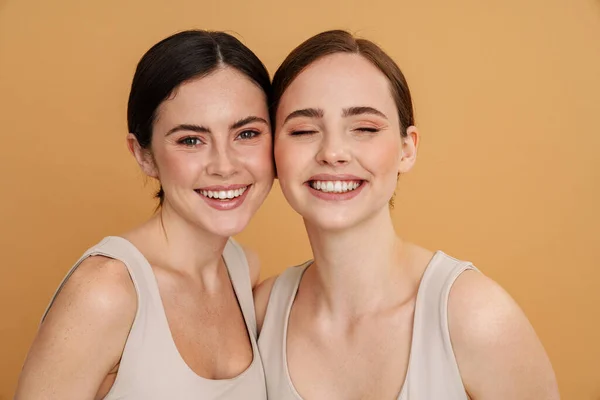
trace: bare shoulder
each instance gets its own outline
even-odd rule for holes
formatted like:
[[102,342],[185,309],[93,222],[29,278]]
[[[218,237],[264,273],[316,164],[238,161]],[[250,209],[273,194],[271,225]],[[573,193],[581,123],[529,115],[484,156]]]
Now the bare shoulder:
[[452,343],[463,381],[471,398],[475,400],[516,399],[554,400],[559,398],[555,376],[547,355],[536,333],[522,310],[507,292],[493,280],[476,271],[469,270],[462,273],[457,279],[450,292],[448,308],[449,327]]
[[[492,333],[503,327],[506,320],[520,317],[522,313],[518,306],[506,291],[494,281],[483,274],[473,270],[467,270],[458,277],[451,290],[449,300],[450,321],[457,329],[456,333],[473,335],[472,339]],[[492,322],[500,325],[490,326]]]
[[41,325],[27,356],[19,381],[16,398],[38,398],[45,393],[53,393],[58,398],[90,398],[95,394],[104,378],[119,361],[137,309],[137,295],[125,265],[119,261],[103,257],[94,256],[84,260],[64,284]]
[[249,268],[251,283],[253,289],[255,288],[259,280],[260,276],[260,260],[258,255],[255,251],[251,249],[246,246],[240,244],[241,247],[245,255]]
[[86,259],[81,263],[65,283],[49,311],[44,323],[59,314],[72,311],[73,307],[92,313],[107,314],[102,316],[108,319],[102,319],[106,322],[115,321],[124,316],[131,316],[135,313],[137,306],[137,297],[135,288],[126,267],[121,261],[101,256],[94,256]]
[[258,332],[260,333],[264,320],[266,313],[267,307],[272,289],[275,282],[278,276],[274,276],[265,280],[258,285],[254,290],[254,298],[255,308],[257,323]]

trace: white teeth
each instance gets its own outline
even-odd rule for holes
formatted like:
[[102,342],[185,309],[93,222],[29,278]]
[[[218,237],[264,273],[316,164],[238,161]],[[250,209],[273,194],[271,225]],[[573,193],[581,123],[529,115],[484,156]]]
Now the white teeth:
[[310,184],[312,188],[326,193],[332,192],[337,193],[342,193],[354,190],[360,186],[360,182],[354,181],[311,181]]
[[241,196],[245,192],[248,187],[244,187],[239,189],[233,190],[222,191],[200,190],[200,194],[209,198],[224,200],[230,200],[237,197]]

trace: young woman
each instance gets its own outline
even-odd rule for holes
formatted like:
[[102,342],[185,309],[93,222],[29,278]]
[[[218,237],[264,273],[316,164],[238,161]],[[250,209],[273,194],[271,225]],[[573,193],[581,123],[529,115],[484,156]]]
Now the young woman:
[[132,84],[128,106],[129,148],[145,174],[160,181],[160,209],[150,220],[123,235],[107,237],[85,253],[68,274],[48,308],[24,366],[16,394],[16,399],[202,399],[231,398],[266,399],[263,369],[257,350],[252,288],[258,276],[258,265],[253,261],[248,265],[245,253],[230,237],[244,228],[268,194],[273,181],[272,141],[267,104],[271,89],[268,73],[258,58],[234,37],[220,32],[186,31],[167,38],[152,47],[139,62]]
[[388,203],[393,197],[399,175],[407,173],[415,162],[420,135],[414,125],[411,96],[405,78],[393,60],[372,42],[355,38],[343,31],[329,31],[310,38],[290,53],[274,76],[272,118],[276,121],[275,154],[277,172],[283,193],[292,207],[303,217],[315,260],[287,270],[280,276],[266,281],[254,292],[260,330],[259,345],[266,374],[268,397],[279,400],[306,399],[499,400],[558,399],[558,393],[552,368],[542,346],[526,317],[508,294],[469,263],[452,258],[440,251],[432,252],[403,240],[395,235]]

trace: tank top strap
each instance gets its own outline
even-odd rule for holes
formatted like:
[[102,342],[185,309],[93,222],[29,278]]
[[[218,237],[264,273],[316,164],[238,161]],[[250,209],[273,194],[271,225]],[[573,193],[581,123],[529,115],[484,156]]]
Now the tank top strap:
[[450,291],[457,278],[466,270],[477,270],[470,262],[461,261],[447,255],[440,251],[436,251],[422,278],[418,291],[415,309],[412,345],[407,378],[400,399],[442,398],[452,400],[466,400],[467,396],[462,381],[451,343],[448,321],[448,303]]
[[154,277],[145,259],[133,245],[125,239],[117,236],[108,236],[87,250],[70,269],[53,295],[41,319],[42,323],[56,298],[70,277],[84,260],[93,256],[103,256],[121,261],[126,267],[136,290],[138,297],[138,304],[143,303],[142,299],[149,297],[153,297],[153,293],[151,287]]
[[287,359],[285,352],[285,344],[289,317],[292,305],[296,296],[303,273],[313,261],[308,261],[302,265],[288,268],[276,279],[272,287],[263,324],[258,341],[266,377],[267,390],[269,398],[285,400],[300,398],[290,384],[290,379],[288,374]]
[[[139,250],[129,240],[111,235],[86,251],[70,270],[53,297],[44,315],[48,312],[54,300],[67,280],[85,259],[92,256],[103,256],[115,259],[124,263],[134,284],[138,298],[138,308],[123,351],[115,381],[105,399],[110,400],[130,398],[154,400],[175,398],[180,399],[189,399],[246,398],[254,400],[266,398],[265,378],[255,339],[251,334],[253,360],[246,370],[232,378],[215,380],[204,378],[196,374],[183,360],[174,342],[160,295],[159,287],[150,264]],[[252,325],[248,323],[248,304],[252,305],[250,280],[244,254],[236,243],[227,243],[223,256],[248,328],[255,326],[253,307],[251,311]]]
[[289,314],[291,307],[296,295],[303,274],[306,269],[312,262],[312,260],[304,263],[304,264],[286,269],[275,281],[272,287],[262,328],[262,332],[277,332],[276,335],[283,334],[286,327]]
[[257,334],[257,329],[250,274],[249,267],[245,253],[242,247],[231,237],[226,244],[223,253],[223,258],[225,262],[231,282],[238,299],[239,305],[247,325],[256,340]]

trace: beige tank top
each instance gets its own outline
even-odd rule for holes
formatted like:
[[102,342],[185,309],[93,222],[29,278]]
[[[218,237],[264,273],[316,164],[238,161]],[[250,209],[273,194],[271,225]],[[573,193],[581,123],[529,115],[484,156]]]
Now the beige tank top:
[[[461,262],[438,250],[433,256],[423,275],[418,291],[415,308],[413,332],[408,369],[398,400],[468,400],[453,351],[449,334],[447,308],[450,289],[456,279],[463,271],[476,268],[467,262]],[[267,382],[267,391],[269,399],[286,400],[303,400],[294,387],[289,374],[286,355],[287,329],[290,313],[303,273],[313,261],[309,261],[302,265],[288,269],[276,279],[272,289],[262,329],[258,341]]]
[[107,237],[86,252],[72,268],[59,287],[44,315],[45,317],[55,298],[68,278],[83,260],[90,256],[99,255],[119,260],[125,264],[135,287],[138,299],[138,309],[125,346],[116,379],[111,389],[104,399],[108,400],[125,399],[155,400],[180,399],[238,399],[263,400],[267,398],[266,393],[264,373],[256,341],[256,324],[249,270],[245,254],[239,245],[232,238],[228,241],[223,253],[223,257],[248,330],[253,352],[253,360],[248,368],[238,376],[230,379],[214,380],[203,378],[190,369],[179,353],[173,340],[160,296],[156,279],[149,263],[133,244],[121,237]]

